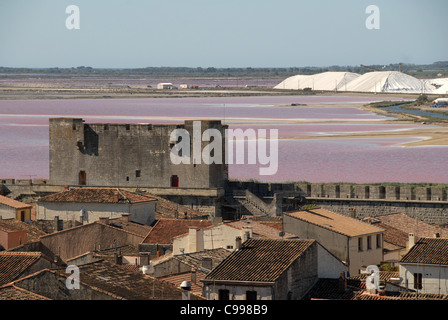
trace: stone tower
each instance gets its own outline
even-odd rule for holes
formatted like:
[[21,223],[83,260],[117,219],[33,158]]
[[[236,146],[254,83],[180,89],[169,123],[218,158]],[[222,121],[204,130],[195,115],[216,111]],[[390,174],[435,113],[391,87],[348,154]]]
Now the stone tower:
[[[49,130],[50,142],[50,183],[54,185],[131,187],[186,188],[223,188],[228,178],[228,168],[224,161],[220,164],[191,163],[187,164],[173,164],[170,158],[170,153],[174,143],[170,139],[171,132],[176,129],[185,129],[193,138],[193,121],[185,121],[184,125],[138,124],[86,124],[83,119],[71,118],[52,118],[50,122]],[[201,134],[207,129],[217,129],[222,135],[222,146],[225,146],[224,139],[226,126],[219,121],[200,121]],[[201,142],[203,147],[211,142]]]

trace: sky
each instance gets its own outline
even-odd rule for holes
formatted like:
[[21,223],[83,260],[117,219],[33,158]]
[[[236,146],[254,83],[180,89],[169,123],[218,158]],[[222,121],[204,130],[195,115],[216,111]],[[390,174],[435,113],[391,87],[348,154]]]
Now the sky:
[[[448,10],[447,0],[278,0],[55,0],[0,0],[0,67],[54,67],[67,68],[81,66],[97,68],[182,67],[214,67],[218,68],[245,67],[259,68],[264,67],[349,66],[399,63],[430,64],[436,61],[448,61],[448,43],[446,17]],[[79,29],[67,28],[66,21],[74,22],[72,12],[66,13],[66,8],[74,4],[79,10]],[[375,5],[378,10],[365,12],[369,5]]]

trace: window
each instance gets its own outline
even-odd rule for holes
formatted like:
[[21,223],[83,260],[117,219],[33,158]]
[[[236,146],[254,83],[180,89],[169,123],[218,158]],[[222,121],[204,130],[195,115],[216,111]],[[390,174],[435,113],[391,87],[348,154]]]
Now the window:
[[257,292],[255,291],[246,291],[246,300],[257,300]]
[[136,178],[142,177],[141,176],[141,170],[136,170],[136,174],[135,172]]
[[177,175],[173,175],[172,177],[171,175],[171,179],[170,183],[171,187],[179,187],[179,179]]
[[414,273],[414,289],[422,289],[422,274],[420,273]]
[[371,244],[371,236],[368,236],[367,239],[367,250],[371,250],[372,249]]
[[360,236],[360,238],[358,238],[358,251],[362,251],[363,249],[363,240]]
[[87,179],[86,172],[84,171],[80,171],[79,174],[79,185],[86,185]]
[[125,124],[126,130],[130,130],[130,124],[126,124],[126,126]]
[[20,221],[24,222],[25,220],[25,211],[20,211]]
[[377,248],[381,248],[381,234],[377,234],[376,237],[376,246]]
[[221,300],[229,300],[229,290],[224,289],[220,289],[218,292],[218,299]]

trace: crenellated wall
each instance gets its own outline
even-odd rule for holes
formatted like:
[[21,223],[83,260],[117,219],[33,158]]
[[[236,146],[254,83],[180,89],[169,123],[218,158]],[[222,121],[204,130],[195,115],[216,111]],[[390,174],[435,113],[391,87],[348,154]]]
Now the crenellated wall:
[[[358,218],[393,213],[403,213],[429,223],[448,224],[448,212],[447,185],[427,186],[409,184],[409,185],[352,184],[322,183],[263,183],[252,181],[228,181],[225,190],[219,189],[208,189],[150,188],[146,191],[166,198],[176,203],[185,205],[215,217],[221,217],[224,204],[223,197],[247,196],[247,190],[269,206],[275,198],[277,209],[287,211],[295,209],[294,201],[299,196],[306,197],[307,204],[313,204],[335,212]],[[2,190],[11,197],[31,194],[45,194],[62,191],[64,187],[58,186],[53,186],[45,179],[24,180],[0,179],[0,194]],[[281,212],[277,212],[271,215],[279,216]]]
[[324,183],[271,183],[249,182],[229,181],[229,189],[247,189],[258,196],[271,196],[276,193],[299,193],[307,197],[314,198],[360,199],[369,200],[405,200],[428,201],[447,201],[447,190],[448,184],[444,186],[436,186],[404,185],[396,186],[392,185],[362,184],[346,184]]

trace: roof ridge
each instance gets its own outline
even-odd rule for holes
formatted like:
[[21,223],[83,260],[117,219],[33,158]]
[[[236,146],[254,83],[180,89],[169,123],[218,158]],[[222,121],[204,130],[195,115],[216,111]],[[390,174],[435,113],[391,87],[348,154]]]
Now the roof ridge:
[[0,255],[15,255],[32,256],[42,256],[42,252],[34,251],[30,252],[22,251],[2,251],[1,250]]

